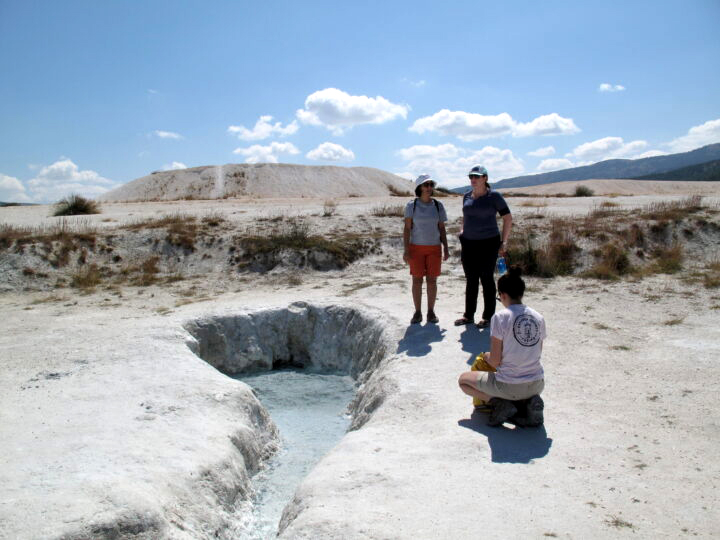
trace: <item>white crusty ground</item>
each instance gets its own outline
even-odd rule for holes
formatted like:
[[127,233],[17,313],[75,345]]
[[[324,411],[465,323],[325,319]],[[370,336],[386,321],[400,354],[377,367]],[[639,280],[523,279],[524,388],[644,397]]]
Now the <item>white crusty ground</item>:
[[524,193],[536,195],[574,194],[576,187],[581,186],[587,187],[593,191],[595,195],[616,196],[641,195],[691,195],[714,196],[720,195],[720,182],[631,180],[625,179],[589,179],[587,180],[557,182],[535,186],[501,189],[502,193]]
[[[456,380],[475,353],[487,348],[487,332],[451,325],[463,308],[463,272],[454,258],[444,267],[438,303],[439,325],[408,326],[412,312],[407,271],[402,265],[372,264],[372,258],[333,273],[303,273],[300,284],[291,285],[280,275],[218,279],[193,278],[193,285],[205,291],[185,306],[178,287],[125,288],[120,297],[101,290],[87,296],[68,289],[51,293],[12,292],[1,295],[0,374],[0,538],[80,538],[90,530],[96,537],[145,538],[233,538],[232,508],[222,505],[244,491],[243,457],[230,439],[263,418],[243,384],[225,377],[190,352],[182,322],[207,315],[286,307],[293,301],[348,306],[378,314],[393,347],[368,394],[392,391],[361,428],[349,433],[304,480],[284,513],[281,538],[408,538],[638,538],[717,537],[720,533],[717,487],[720,470],[716,457],[720,435],[714,386],[720,374],[719,292],[666,276],[613,283],[568,278],[548,280],[530,279],[526,302],[546,316],[549,334],[543,354],[547,377],[544,429],[487,428],[485,416],[473,414],[471,400],[457,389]],[[242,204],[244,212],[316,212],[323,200],[304,202],[183,202],[172,207],[190,213]],[[108,214],[118,221],[167,210],[149,202],[149,210],[140,205],[108,205]],[[340,200],[339,212],[366,214],[377,201]],[[567,205],[592,205],[593,201],[555,199],[560,213],[571,211]],[[268,450],[274,443],[270,427],[255,432]],[[0,212],[0,221],[13,222],[17,207]],[[450,200],[444,199],[452,220],[459,214]],[[27,209],[43,221],[39,208]]]

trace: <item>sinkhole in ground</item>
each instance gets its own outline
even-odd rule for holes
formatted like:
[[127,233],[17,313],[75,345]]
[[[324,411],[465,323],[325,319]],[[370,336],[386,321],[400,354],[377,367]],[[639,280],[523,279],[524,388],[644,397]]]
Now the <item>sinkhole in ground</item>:
[[347,430],[359,428],[382,402],[388,390],[386,382],[378,374],[378,368],[389,350],[382,317],[353,307],[312,305],[299,301],[284,309],[271,309],[202,318],[187,324],[186,328],[196,340],[191,346],[198,356],[222,372],[251,386],[279,432],[277,452],[260,467],[253,466],[258,460],[251,449],[240,447],[249,473],[256,473],[252,480],[253,499],[248,504],[239,503],[242,515],[238,516],[243,538],[259,539],[275,537],[284,506],[291,500],[296,488],[311,469],[342,437]]

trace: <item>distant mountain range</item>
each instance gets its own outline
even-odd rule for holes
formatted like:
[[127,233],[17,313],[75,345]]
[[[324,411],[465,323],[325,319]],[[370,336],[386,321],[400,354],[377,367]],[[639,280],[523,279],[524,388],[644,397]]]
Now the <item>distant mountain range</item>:
[[[493,184],[494,189],[525,187],[557,182],[592,179],[612,179],[697,180],[701,178],[695,178],[671,176],[661,179],[662,174],[679,174],[682,169],[697,165],[720,160],[720,143],[715,143],[688,152],[630,160],[631,159],[615,159],[603,161],[591,165],[532,175],[527,175],[506,179]],[[452,190],[461,193],[467,191],[467,186]],[[698,171],[691,174],[703,174]]]
[[720,160],[713,160],[713,161],[685,167],[664,173],[652,174],[634,178],[638,180],[659,180],[668,181],[672,180],[679,181],[720,181]]

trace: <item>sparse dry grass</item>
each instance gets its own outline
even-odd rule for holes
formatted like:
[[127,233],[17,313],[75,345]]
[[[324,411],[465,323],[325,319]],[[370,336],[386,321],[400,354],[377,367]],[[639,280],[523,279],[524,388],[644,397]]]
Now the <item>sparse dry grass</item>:
[[629,273],[632,269],[628,255],[627,250],[623,247],[614,243],[608,243],[603,246],[594,250],[593,254],[597,260],[592,267],[582,274],[585,277],[590,277],[598,279],[614,280]]
[[703,197],[699,195],[695,195],[687,198],[674,201],[664,201],[651,203],[642,209],[639,216],[640,219],[660,221],[680,221],[703,209],[702,201]]
[[194,216],[178,212],[179,213],[168,214],[155,218],[145,219],[122,225],[118,228],[133,231],[147,230],[161,228],[167,228],[173,226],[180,226],[186,223],[194,223],[198,219]]
[[655,259],[652,265],[652,270],[658,273],[671,274],[679,272],[683,266],[684,254],[682,244],[675,243],[668,247],[657,247],[652,250],[651,254]]
[[96,264],[90,264],[79,269],[71,274],[71,286],[80,289],[90,289],[100,284],[102,279],[101,271]]
[[[283,251],[292,251],[297,253],[314,251],[328,254],[339,267],[344,267],[366,254],[371,247],[366,238],[362,238],[354,234],[334,235],[330,237],[312,235],[309,223],[304,220],[292,219],[287,222],[281,223],[269,230],[257,231],[251,231],[245,236],[235,238],[235,242],[239,245],[240,249],[234,257],[234,262],[241,265],[245,264],[250,260],[276,255]],[[230,252],[236,251],[235,246],[231,246]]]
[[544,241],[538,242],[536,233],[527,229],[517,232],[510,237],[508,249],[508,260],[513,264],[519,265],[522,269],[524,274],[542,277],[551,277],[572,274],[576,264],[575,257],[580,250],[574,239],[574,230],[562,219],[553,219],[549,225],[549,231]]
[[324,200],[322,217],[330,217],[335,215],[338,206],[336,201],[331,199]]
[[226,221],[224,217],[221,213],[217,212],[211,212],[201,217],[201,223],[209,227],[218,227]]
[[548,206],[547,202],[543,201],[537,201],[533,200],[531,201],[525,201],[521,202],[518,206],[524,207],[537,208],[546,207]]
[[404,197],[409,197],[413,195],[409,190],[400,190],[396,188],[392,185],[391,184],[387,184],[388,191],[390,192],[391,196]]
[[386,204],[373,208],[371,212],[373,216],[380,217],[404,217],[405,207],[404,205],[390,205]]

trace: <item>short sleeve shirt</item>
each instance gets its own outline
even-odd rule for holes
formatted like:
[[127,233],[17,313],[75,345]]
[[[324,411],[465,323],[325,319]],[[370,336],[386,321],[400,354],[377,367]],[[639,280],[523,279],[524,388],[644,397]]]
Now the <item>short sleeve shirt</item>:
[[406,205],[404,218],[412,218],[413,222],[410,239],[410,243],[416,245],[440,245],[440,233],[438,228],[438,224],[447,221],[447,216],[444,207],[441,202],[437,201],[437,207],[433,199],[428,203],[424,203],[419,199],[410,202]]
[[464,238],[472,240],[481,240],[494,237],[500,234],[496,219],[496,214],[503,216],[510,213],[509,207],[500,193],[490,189],[486,194],[476,199],[472,198],[472,190],[464,194],[463,201],[463,215],[464,219],[463,234]]
[[496,373],[496,379],[501,382],[514,384],[538,380],[544,378],[544,373],[540,360],[543,341],[546,337],[546,330],[544,318],[536,311],[522,304],[512,304],[507,308],[495,313],[491,320],[491,336],[502,340],[503,344],[502,355],[502,361]]

